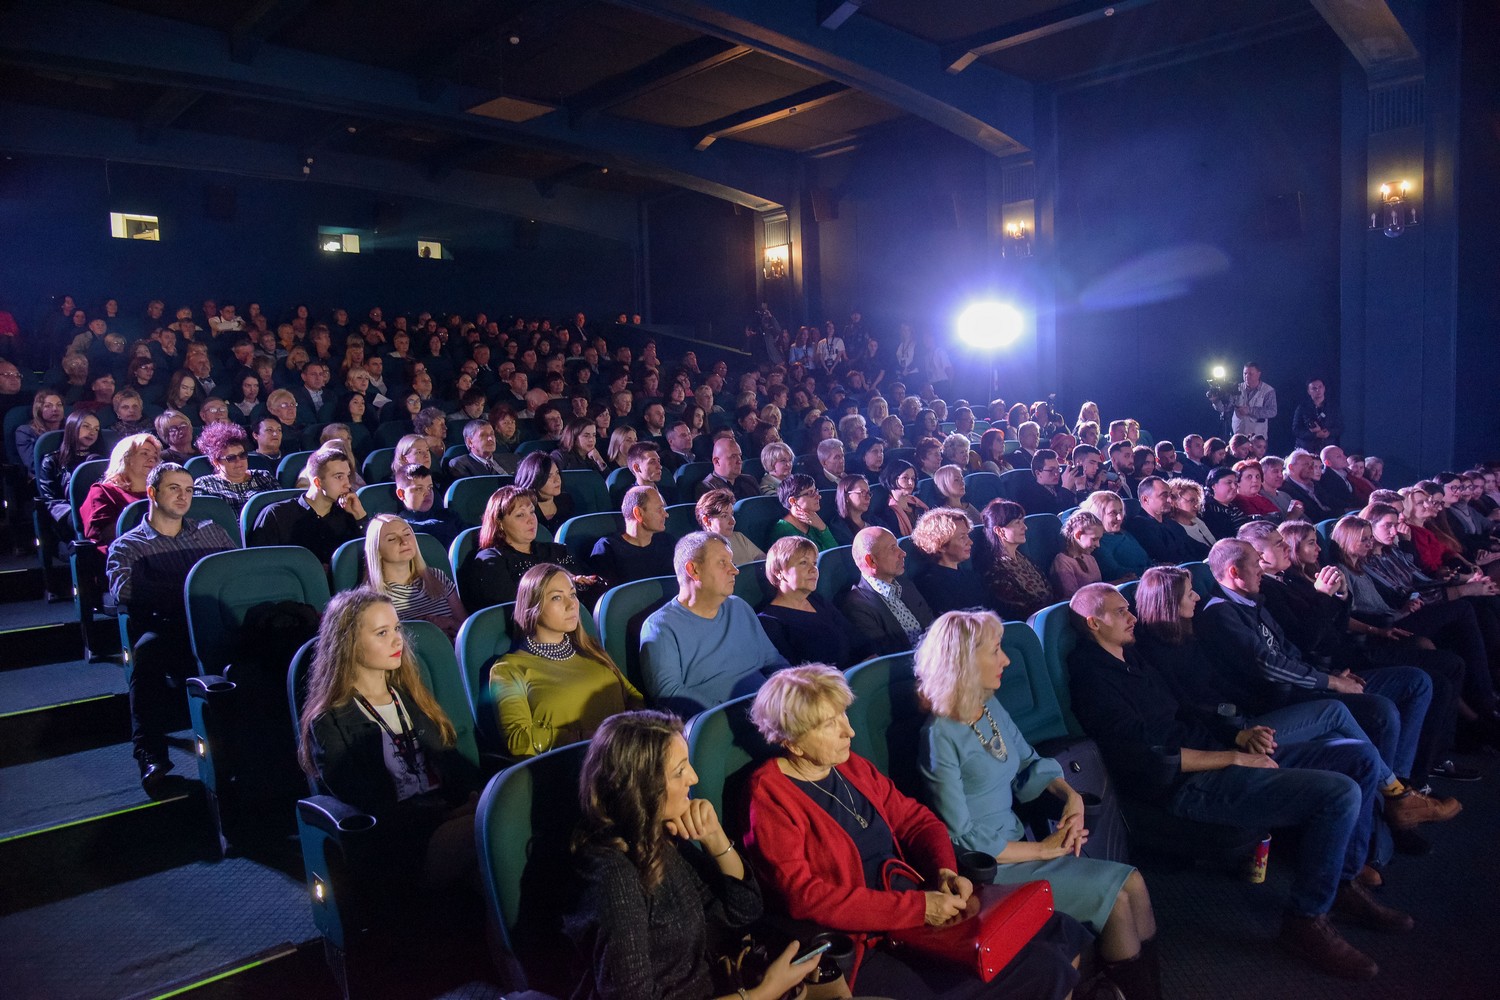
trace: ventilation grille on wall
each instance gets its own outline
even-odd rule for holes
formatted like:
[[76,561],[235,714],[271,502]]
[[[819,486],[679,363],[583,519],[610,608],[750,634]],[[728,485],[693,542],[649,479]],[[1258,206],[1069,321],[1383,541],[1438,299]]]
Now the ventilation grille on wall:
[[1002,200],[1005,205],[1035,199],[1036,183],[1035,163],[1028,162],[1002,167]]
[[1424,85],[1422,81],[1414,81],[1370,91],[1369,96],[1369,133],[1375,134],[1402,128],[1421,125],[1423,121]]
[[783,211],[764,216],[762,220],[763,230],[763,244],[768,247],[788,244],[791,242],[789,220],[787,213]]

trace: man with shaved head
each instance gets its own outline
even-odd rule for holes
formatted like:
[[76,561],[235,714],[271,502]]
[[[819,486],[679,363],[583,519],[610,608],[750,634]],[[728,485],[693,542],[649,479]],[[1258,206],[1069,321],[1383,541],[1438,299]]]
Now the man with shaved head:
[[855,534],[851,553],[862,578],[840,600],[839,607],[850,621],[873,645],[875,656],[911,650],[934,619],[932,610],[915,586],[903,578],[906,555],[891,532],[883,527],[870,526]]

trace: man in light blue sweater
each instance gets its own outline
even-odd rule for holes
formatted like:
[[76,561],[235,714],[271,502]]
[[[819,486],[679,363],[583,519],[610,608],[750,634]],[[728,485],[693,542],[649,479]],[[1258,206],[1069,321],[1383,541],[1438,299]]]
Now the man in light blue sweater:
[[734,566],[727,539],[714,532],[693,532],[677,543],[673,565],[679,584],[679,595],[648,617],[641,631],[641,658],[646,694],[655,704],[687,718],[707,708],[755,691],[768,674],[789,665],[766,636],[752,607],[733,593],[738,569]]

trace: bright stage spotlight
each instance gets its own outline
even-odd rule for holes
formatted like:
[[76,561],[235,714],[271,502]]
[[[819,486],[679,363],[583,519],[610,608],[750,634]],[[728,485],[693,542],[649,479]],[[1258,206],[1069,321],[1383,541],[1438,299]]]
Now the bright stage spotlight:
[[997,350],[1010,346],[1018,340],[1023,330],[1024,322],[1021,312],[1010,304],[998,302],[979,302],[968,307],[958,317],[956,325],[958,338],[970,346],[983,350]]

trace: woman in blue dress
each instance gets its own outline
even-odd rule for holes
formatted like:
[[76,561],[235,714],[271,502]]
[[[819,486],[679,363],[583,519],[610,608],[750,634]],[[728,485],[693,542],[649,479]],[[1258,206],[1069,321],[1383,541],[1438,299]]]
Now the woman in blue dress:
[[[1156,924],[1147,888],[1139,872],[1127,865],[1079,856],[1088,834],[1083,825],[1084,805],[1081,796],[1067,784],[1056,761],[1037,755],[995,697],[1008,659],[1002,649],[1003,625],[995,613],[951,611],[940,616],[927,632],[914,657],[919,692],[933,714],[923,727],[918,762],[937,814],[944,820],[958,849],[991,855],[997,860],[996,884],[1014,884],[1043,878],[1052,884],[1055,908],[1070,915],[1099,935],[1098,948],[1108,976],[1128,1000],[1159,999],[1160,975],[1155,945]],[[1065,801],[1056,831],[1042,841],[1028,841],[1012,803],[1030,801],[1048,791]]]

